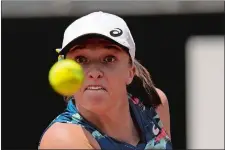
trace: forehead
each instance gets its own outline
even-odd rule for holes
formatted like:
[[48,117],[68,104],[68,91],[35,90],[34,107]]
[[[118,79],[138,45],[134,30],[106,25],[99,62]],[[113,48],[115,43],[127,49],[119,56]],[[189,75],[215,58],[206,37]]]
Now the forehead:
[[101,45],[108,44],[106,45],[111,44],[115,44],[115,43],[109,40],[102,38],[93,37],[93,38],[80,39],[80,40],[75,43],[75,45],[80,45],[80,44],[84,45],[93,44],[99,44],[97,45],[103,44]]
[[125,51],[125,49],[118,44],[110,40],[102,38],[98,38],[92,37],[94,38],[79,39],[81,40],[76,41],[76,43],[74,43],[74,45],[69,49],[69,53],[71,51],[77,50],[75,51],[79,50],[78,51],[82,49],[90,47],[94,47],[98,49],[95,50],[99,49],[96,47],[102,47],[112,45],[114,45],[114,50],[121,51]]

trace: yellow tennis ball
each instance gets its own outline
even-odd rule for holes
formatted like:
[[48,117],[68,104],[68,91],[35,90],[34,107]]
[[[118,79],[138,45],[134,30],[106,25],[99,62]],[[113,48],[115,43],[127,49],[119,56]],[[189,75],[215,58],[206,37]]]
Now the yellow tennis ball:
[[55,91],[64,96],[70,96],[77,92],[82,85],[84,78],[84,74],[83,69],[78,63],[73,60],[68,59],[64,59],[57,62],[52,66],[49,72],[49,80],[50,84]]

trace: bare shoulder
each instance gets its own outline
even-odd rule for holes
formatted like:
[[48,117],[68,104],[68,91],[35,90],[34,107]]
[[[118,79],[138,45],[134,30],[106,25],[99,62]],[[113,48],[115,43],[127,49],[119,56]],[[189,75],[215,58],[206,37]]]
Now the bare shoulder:
[[73,124],[61,123],[55,123],[46,131],[41,140],[40,144],[39,149],[96,149],[100,148],[97,142],[88,131],[82,128],[81,126]]
[[161,100],[162,105],[169,105],[168,102],[167,96],[166,95],[163,91],[158,88],[156,88],[156,90]]
[[159,115],[160,119],[161,120],[166,131],[170,138],[170,116],[169,105],[167,97],[165,93],[161,90],[157,88],[156,89],[156,90],[160,98],[162,104],[157,107],[156,110]]

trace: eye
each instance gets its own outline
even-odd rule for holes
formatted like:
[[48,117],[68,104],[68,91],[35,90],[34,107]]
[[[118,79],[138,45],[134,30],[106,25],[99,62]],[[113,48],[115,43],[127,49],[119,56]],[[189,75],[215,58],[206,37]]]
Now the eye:
[[88,62],[88,59],[86,57],[82,56],[76,56],[75,59],[75,61],[81,64],[84,64]]
[[106,56],[103,61],[106,63],[112,63],[116,61],[116,57],[111,55],[107,56]]

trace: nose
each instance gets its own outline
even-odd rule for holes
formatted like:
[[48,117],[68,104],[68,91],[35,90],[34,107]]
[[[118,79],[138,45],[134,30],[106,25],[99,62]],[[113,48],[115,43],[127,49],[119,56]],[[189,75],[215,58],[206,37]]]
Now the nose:
[[88,74],[88,78],[95,79],[99,79],[103,77],[103,72],[101,70],[97,69],[93,69],[89,71]]

